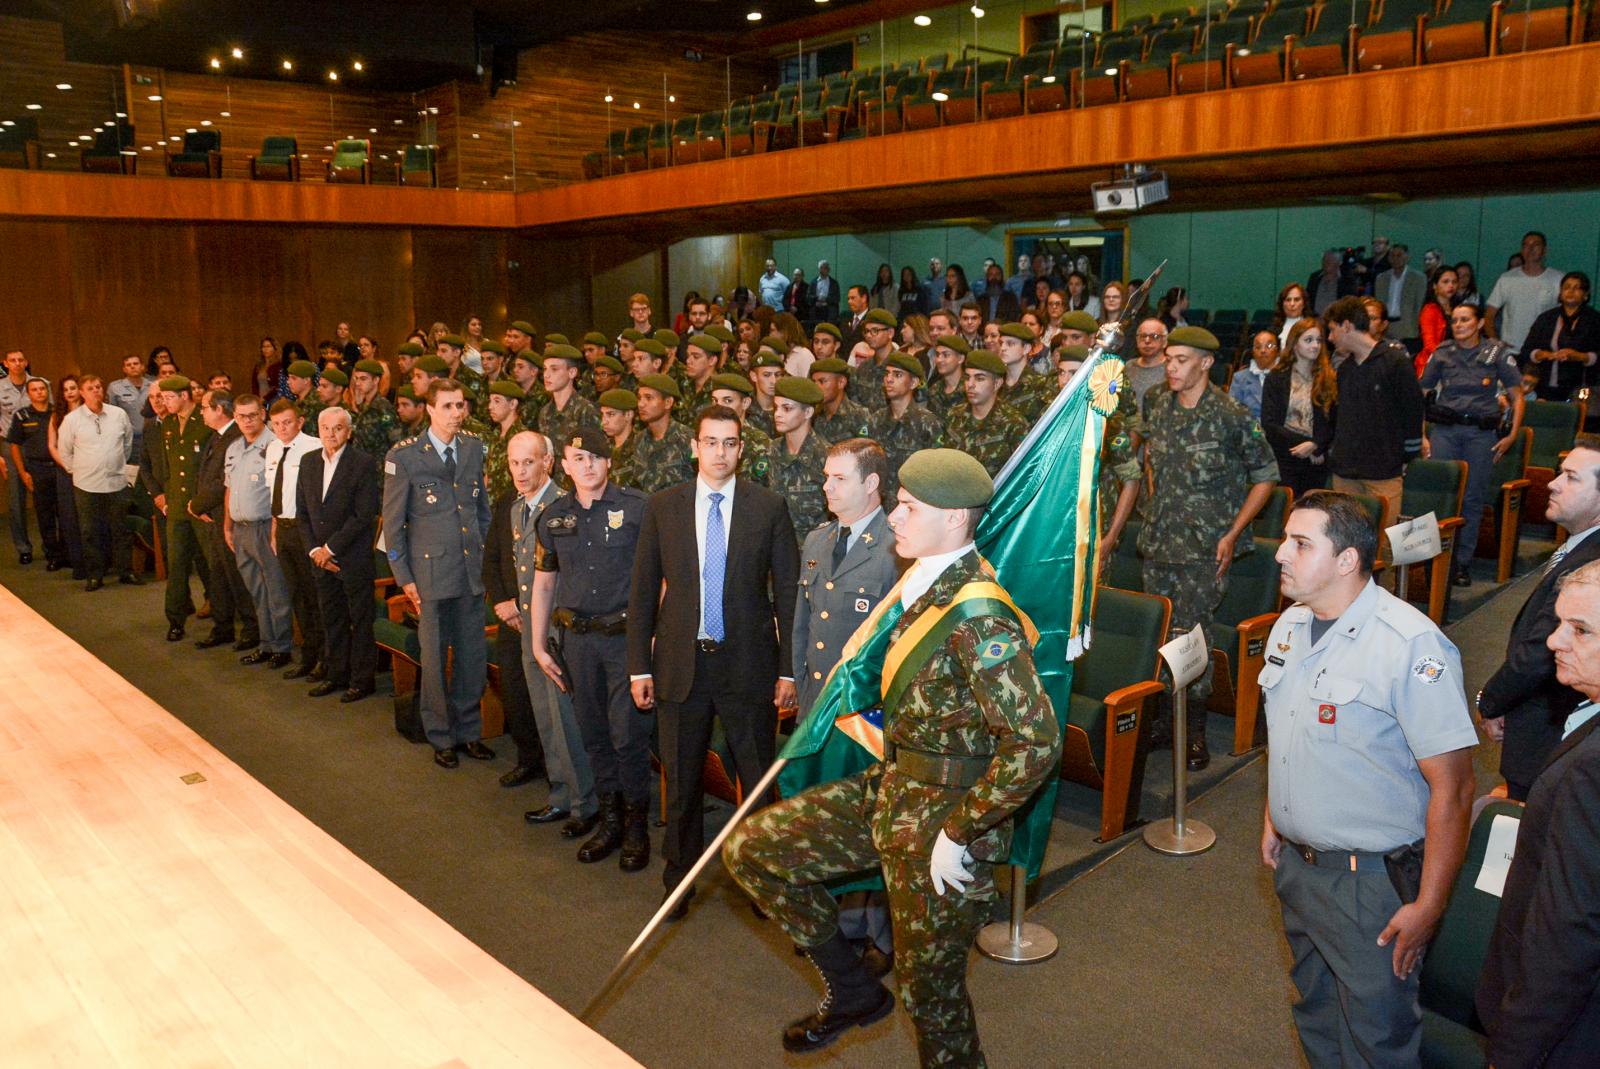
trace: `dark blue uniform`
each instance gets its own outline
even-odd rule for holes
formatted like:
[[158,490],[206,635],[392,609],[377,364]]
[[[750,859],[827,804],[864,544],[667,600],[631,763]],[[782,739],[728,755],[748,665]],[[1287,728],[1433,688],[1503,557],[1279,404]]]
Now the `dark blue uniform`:
[[586,510],[572,494],[551,502],[540,517],[537,536],[541,551],[536,566],[541,571],[558,573],[553,617],[580,730],[598,794],[604,799],[621,792],[628,806],[644,809],[649,803],[651,719],[633,704],[626,661],[626,618],[633,558],[647,497],[642,492],[608,483],[602,495]]

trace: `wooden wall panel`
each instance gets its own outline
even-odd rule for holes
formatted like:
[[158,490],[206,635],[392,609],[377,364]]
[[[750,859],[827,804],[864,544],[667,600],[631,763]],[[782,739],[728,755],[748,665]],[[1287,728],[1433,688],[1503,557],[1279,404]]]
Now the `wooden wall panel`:
[[205,368],[227,370],[238,388],[243,389],[263,336],[272,336],[280,346],[292,339],[304,342],[314,334],[304,301],[306,271],[299,231],[289,228],[240,225],[202,225],[194,227],[197,257],[198,300],[202,308],[199,339]]
[[566,333],[584,333],[596,326],[592,309],[592,281],[587,268],[589,261],[588,242],[580,240],[535,239],[514,233],[507,242],[509,319],[526,319],[541,332],[550,330]]
[[302,232],[306,280],[304,300],[316,335],[306,341],[314,356],[313,341],[333,338],[337,322],[349,321],[353,332],[377,331],[381,338],[391,338],[388,351],[413,328],[411,233],[406,230],[358,230],[308,229]]
[[56,222],[0,222],[0,248],[14,251],[0,257],[0,292],[6,296],[0,302],[0,347],[24,349],[34,370],[51,378],[76,366],[78,332],[97,329],[94,324],[80,323],[71,302],[72,252],[68,224]]
[[145,352],[159,343],[171,347],[180,367],[192,369],[206,364],[202,323],[205,315],[194,227],[136,223],[101,226],[75,226],[67,228],[71,257],[71,314],[78,319],[77,362],[79,369],[116,374],[121,356],[130,351]]
[[[116,111],[125,110],[120,73],[115,67],[72,63],[66,61],[60,24],[0,15],[0,104],[0,120],[18,120],[31,115],[41,127],[41,167],[56,170],[79,170],[79,149],[90,142],[78,140],[80,135],[92,135],[99,124],[116,121]],[[40,110],[30,111],[25,106],[33,102],[42,106]],[[72,90],[56,90],[56,84],[70,84]]]
[[456,330],[464,330],[466,319],[475,313],[484,319],[485,336],[498,338],[511,318],[521,317],[507,315],[508,273],[505,235],[419,229],[412,234],[412,264],[414,321],[419,324],[442,320]]

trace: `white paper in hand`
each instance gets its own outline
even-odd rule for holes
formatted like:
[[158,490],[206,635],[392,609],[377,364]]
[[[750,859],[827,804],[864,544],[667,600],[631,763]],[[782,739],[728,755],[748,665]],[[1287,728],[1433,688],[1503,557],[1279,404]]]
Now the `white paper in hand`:
[[1389,541],[1394,566],[1401,566],[1432,559],[1440,554],[1442,547],[1437,517],[1432,511],[1424,515],[1397,524],[1386,529],[1385,533]]
[[1180,688],[1185,687],[1198,678],[1209,664],[1209,649],[1201,627],[1198,623],[1194,629],[1173,639],[1161,647],[1159,653],[1167,664],[1174,678],[1175,686]]
[[1520,821],[1513,817],[1502,814],[1496,816],[1491,825],[1483,863],[1474,882],[1475,889],[1498,897],[1502,896],[1505,883],[1514,854]]

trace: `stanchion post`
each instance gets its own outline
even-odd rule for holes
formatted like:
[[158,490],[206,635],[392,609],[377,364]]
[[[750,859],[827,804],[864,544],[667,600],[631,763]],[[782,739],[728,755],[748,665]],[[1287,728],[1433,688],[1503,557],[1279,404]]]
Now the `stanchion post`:
[[1204,852],[1216,843],[1215,831],[1202,822],[1187,820],[1187,686],[1210,667],[1209,647],[1198,624],[1193,630],[1174,639],[1162,647],[1160,652],[1173,677],[1173,717],[1172,736],[1174,797],[1172,819],[1151,822],[1144,828],[1143,837],[1148,846],[1161,853],[1176,856],[1185,856]]
[[976,942],[979,951],[991,959],[1010,964],[1032,964],[1047,960],[1055,955],[1058,949],[1058,941],[1052,932],[1043,926],[1025,920],[1027,870],[1025,866],[1011,865],[1010,916],[1007,922],[993,922],[980,929]]

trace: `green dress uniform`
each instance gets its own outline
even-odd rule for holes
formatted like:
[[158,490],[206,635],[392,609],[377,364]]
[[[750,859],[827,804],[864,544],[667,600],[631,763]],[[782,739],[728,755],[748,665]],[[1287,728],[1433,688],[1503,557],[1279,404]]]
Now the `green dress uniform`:
[[468,366],[463,361],[450,376],[461,383],[469,408],[469,414],[480,419],[487,419],[487,410],[488,382],[484,375]]
[[525,395],[519,405],[519,421],[525,429],[538,430],[538,417],[544,406],[550,402],[550,395],[543,388],[541,383],[536,379],[530,388],[525,389]]
[[197,405],[180,431],[178,417],[170,416],[161,422],[162,444],[166,460],[167,478],[165,488],[167,512],[166,517],[167,582],[163,609],[171,629],[181,630],[193,608],[190,591],[190,576],[198,573],[209,588],[209,571],[203,558],[201,522],[189,516],[187,507],[196,492],[201,461],[206,443],[215,433],[203,422]]
[[945,421],[947,445],[968,453],[980,461],[991,477],[997,474],[1029,431],[1029,424],[1023,415],[1001,399],[997,399],[988,416],[981,420],[977,419],[965,402],[955,407]]
[[648,495],[696,477],[696,467],[692,450],[692,434],[685,426],[668,419],[666,433],[657,441],[646,426],[636,426],[626,442],[613,456],[611,476],[619,485],[631,487]]
[[558,408],[553,400],[546,401],[537,414],[536,429],[551,439],[559,458],[562,447],[583,427],[599,429],[600,425],[600,415],[595,405],[575,392],[570,398],[565,408]]
[[508,463],[508,452],[509,438],[520,431],[519,426],[514,426],[507,432],[495,431],[484,437],[485,445],[484,467],[492,507],[515,491]]
[[379,395],[364,407],[352,411],[352,438],[355,445],[374,460],[379,477],[380,487],[383,480],[383,463],[389,449],[402,437],[400,424],[393,406],[387,399]]
[[[673,419],[693,432],[695,420],[701,410],[712,404],[712,394],[714,387],[709,376],[703,388],[695,388],[686,371],[682,376],[673,376],[678,382],[683,401],[674,404],[672,415]],[[680,368],[682,364],[675,364],[674,369]]]
[[827,504],[822,489],[825,477],[824,466],[831,443],[813,429],[808,434],[799,452],[792,455],[788,452],[786,437],[781,436],[772,439],[769,449],[769,488],[782,495],[787,503],[796,538],[802,542],[807,535],[828,520]]
[[771,437],[746,422],[741,422],[741,434],[742,448],[740,466],[737,475],[765,486],[769,485]]
[[851,438],[868,437],[871,414],[864,406],[855,402],[846,395],[832,415],[828,415],[819,405],[813,420],[813,430],[831,444]]
[[896,418],[887,405],[872,413],[866,436],[877,442],[884,449],[888,462],[888,474],[882,489],[882,498],[885,508],[892,511],[896,503],[899,468],[913,452],[923,449],[945,446],[945,428],[943,423],[923,406],[912,402],[903,416]]
[[[881,868],[894,929],[895,970],[902,1002],[915,1024],[921,1063],[924,1067],[985,1066],[965,978],[970,948],[996,897],[993,870],[1009,856],[1013,814],[1057,768],[1061,745],[1060,729],[1033,662],[1028,641],[1016,616],[996,613],[965,618],[924,659],[896,707],[884,713],[886,759],[851,777],[819,785],[757,812],[724,843],[723,860],[736,880],[800,947],[817,948],[837,933],[837,905],[824,884],[831,879]],[[951,604],[968,583],[993,580],[975,550],[970,550],[947,567],[892,627],[891,644],[927,614]],[[928,868],[933,845],[940,830],[971,854],[973,880],[963,888],[936,894]]]

